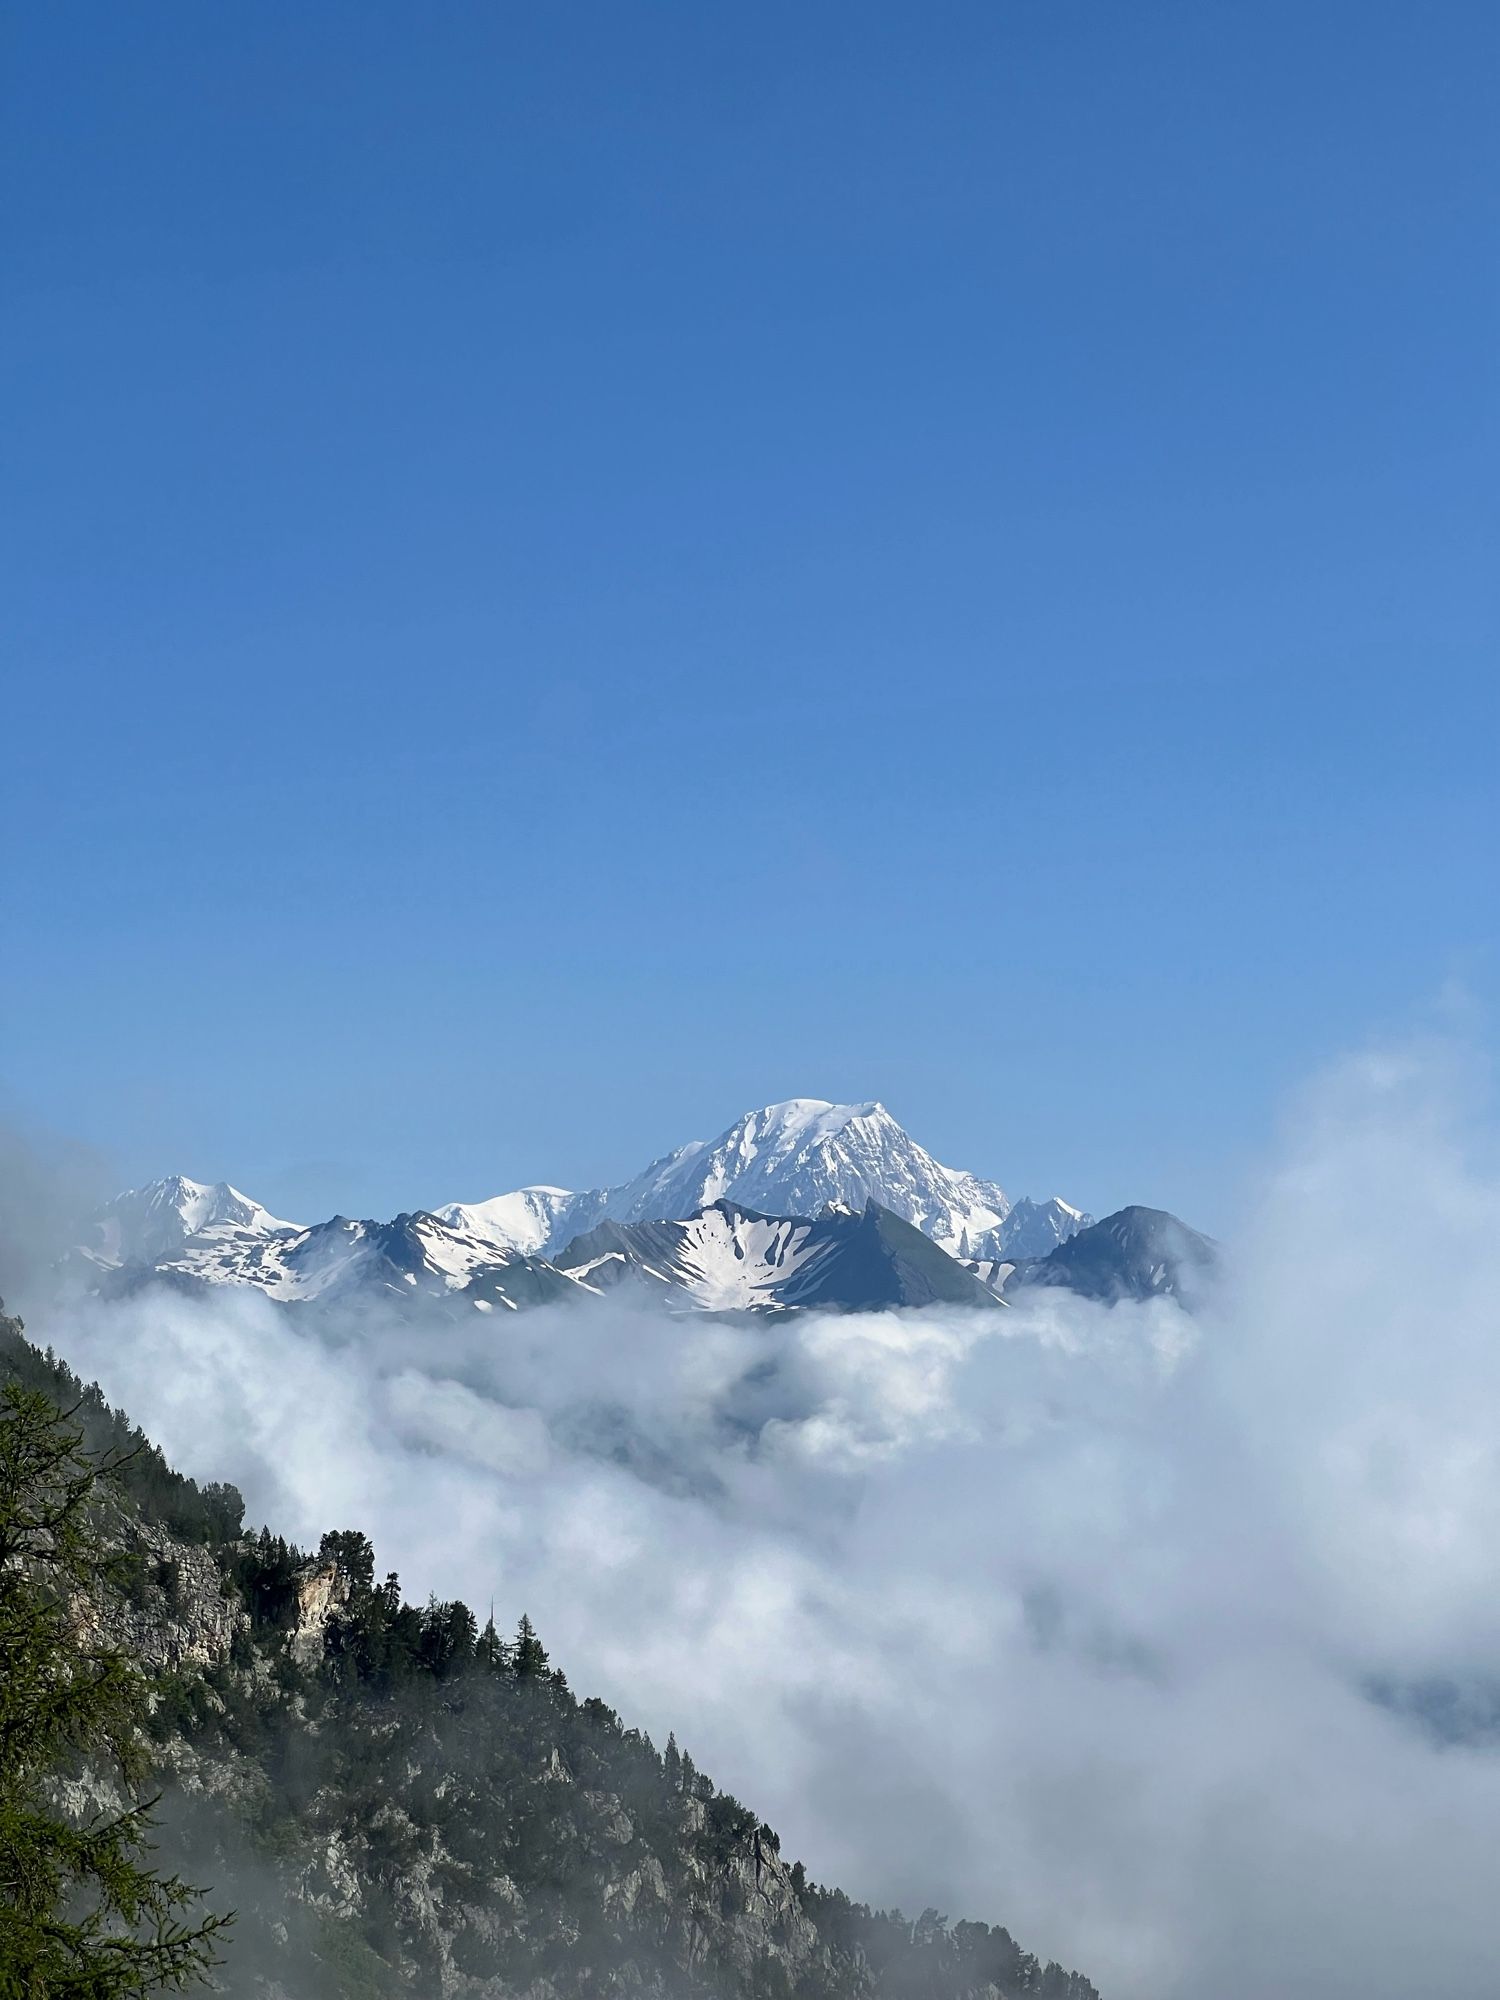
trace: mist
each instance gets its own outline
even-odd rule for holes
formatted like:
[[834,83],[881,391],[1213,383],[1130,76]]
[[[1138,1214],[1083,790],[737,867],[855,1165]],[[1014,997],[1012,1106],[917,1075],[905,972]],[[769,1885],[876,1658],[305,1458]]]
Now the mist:
[[1053,1290],[1003,1312],[816,1316],[771,1324],[704,1322],[614,1303],[427,1333],[374,1315],[343,1323],[292,1320],[249,1291],[32,1309],[30,1329],[132,1414],[185,1472],[239,1483],[252,1518],[311,1545],[326,1527],[361,1527],[413,1596],[459,1597],[505,1624],[527,1609],[577,1691],[602,1695],[662,1743],[671,1728],[703,1767],[768,1818],[815,1877],[872,1901],[1005,1922],[1031,1948],[1086,1970],[1109,2000],[1464,1999],[1494,1992],[1500,1922],[1492,1881],[1500,1764],[1484,1727],[1436,1727],[1434,1713],[1483,1716],[1500,1681],[1500,1196],[1492,1132],[1472,1118],[1476,1081],[1452,1050],[1418,1047],[1347,1063],[1300,1100],[1242,1222],[1221,1293],[1193,1319],[1168,1302],[1105,1309]]
[[45,1303],[54,1287],[57,1262],[78,1239],[78,1223],[118,1191],[118,1178],[103,1155],[92,1148],[16,1120],[0,1090],[0,1298],[29,1310],[37,1302]]

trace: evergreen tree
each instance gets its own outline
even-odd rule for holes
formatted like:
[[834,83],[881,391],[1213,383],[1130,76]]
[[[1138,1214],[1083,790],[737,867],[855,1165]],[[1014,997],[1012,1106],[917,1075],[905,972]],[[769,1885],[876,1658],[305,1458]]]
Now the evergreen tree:
[[460,1672],[467,1668],[474,1658],[478,1637],[477,1623],[471,1609],[461,1601],[455,1600],[447,1609],[445,1637],[447,1671]]
[[190,1921],[195,1892],[176,1877],[155,1873],[143,1859],[153,1800],[74,1824],[53,1805],[47,1780],[79,1758],[111,1766],[132,1797],[144,1770],[138,1729],[144,1715],[145,1683],[126,1655],[91,1632],[91,1606],[102,1602],[113,1565],[100,1543],[98,1483],[103,1466],[83,1451],[82,1434],[44,1395],[10,1384],[0,1395],[0,2000],[112,2000],[190,1986],[217,1960],[211,1940],[226,1919],[213,1915]]
[[518,1679],[539,1679],[546,1672],[550,1657],[539,1639],[528,1615],[523,1613],[520,1619],[513,1648],[513,1666]]
[[319,1551],[319,1560],[334,1563],[356,1590],[363,1592],[373,1588],[374,1551],[368,1538],[358,1530],[328,1531],[322,1536]]
[[493,1672],[505,1670],[510,1664],[510,1648],[500,1637],[494,1623],[493,1610],[490,1615],[476,1645],[476,1659],[482,1667]]

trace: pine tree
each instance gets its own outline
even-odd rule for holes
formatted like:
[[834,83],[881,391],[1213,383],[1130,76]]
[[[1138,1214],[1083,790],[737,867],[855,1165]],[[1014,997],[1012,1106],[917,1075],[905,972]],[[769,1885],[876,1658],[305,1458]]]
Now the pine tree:
[[76,1825],[54,1807],[47,1779],[76,1758],[111,1767],[133,1799],[144,1770],[139,1728],[144,1712],[145,1682],[126,1654],[93,1636],[91,1607],[111,1585],[113,1565],[98,1536],[101,1464],[84,1453],[81,1432],[42,1394],[9,1385],[0,1396],[0,2000],[112,2000],[186,1988],[217,1962],[212,1938],[228,1919],[213,1915],[189,1920],[196,1893],[176,1877],[157,1874],[143,1860],[154,1801],[144,1800]]
[[540,1678],[548,1668],[549,1657],[538,1637],[528,1615],[523,1613],[518,1624],[512,1655],[514,1671],[518,1678],[525,1679]]
[[445,1640],[446,1670],[451,1673],[463,1672],[473,1662],[478,1636],[477,1624],[471,1609],[460,1600],[455,1600],[447,1609]]
[[476,1644],[476,1660],[480,1666],[492,1672],[504,1671],[510,1665],[510,1646],[498,1635],[492,1610]]

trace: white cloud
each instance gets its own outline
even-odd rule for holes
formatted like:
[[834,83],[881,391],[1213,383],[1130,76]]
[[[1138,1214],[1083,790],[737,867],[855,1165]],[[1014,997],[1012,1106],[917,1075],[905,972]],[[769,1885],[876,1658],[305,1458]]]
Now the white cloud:
[[1367,1676],[1500,1675],[1500,1191],[1486,1146],[1459,1116],[1473,1080],[1431,1049],[1352,1064],[1305,1101],[1237,1246],[1236,1276],[1215,1314],[1193,1327],[1168,1304],[1102,1310],[1055,1291],[1008,1315],[911,1314],[720,1327],[611,1307],[592,1315],[539,1312],[435,1338],[372,1322],[325,1342],[252,1297],[140,1299],[44,1329],[191,1472],[239,1481],[255,1513],[308,1542],[327,1526],[363,1526],[415,1596],[456,1594],[510,1616],[528,1608],[577,1689],[602,1693],[661,1739],[672,1726],[705,1768],[771,1819],[816,1875],[871,1898],[1005,1921],[1027,1945],[1088,1970],[1111,2000],[1474,2000],[1493,1992],[1500,1934],[1490,1855],[1500,1814],[1500,1759],[1483,1748],[1441,1747],[1362,1691]]

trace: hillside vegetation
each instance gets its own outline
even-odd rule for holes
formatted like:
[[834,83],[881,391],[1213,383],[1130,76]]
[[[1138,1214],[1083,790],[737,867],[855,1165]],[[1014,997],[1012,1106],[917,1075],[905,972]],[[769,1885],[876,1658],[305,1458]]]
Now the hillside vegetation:
[[[729,2000],[1098,2000],[1087,1979],[1025,1953],[1002,1927],[871,1909],[810,1880],[751,1809],[716,1787],[672,1738],[660,1749],[598,1699],[579,1699],[524,1614],[506,1637],[460,1602],[409,1603],[357,1528],[329,1532],[315,1552],[246,1528],[235,1488],[185,1479],[94,1389],[26,1341],[18,1321],[0,1319],[0,1378],[43,1392],[69,1415],[87,1453],[118,1461],[88,1515],[104,1554],[93,1620],[139,1675],[163,1867],[208,1885],[208,1907],[238,1912],[219,1937],[218,1990],[268,2000],[333,2000],[333,1996],[523,1996],[531,2000],[614,1993]],[[71,1825],[132,1806],[118,1773],[59,1754],[52,1795]]]

